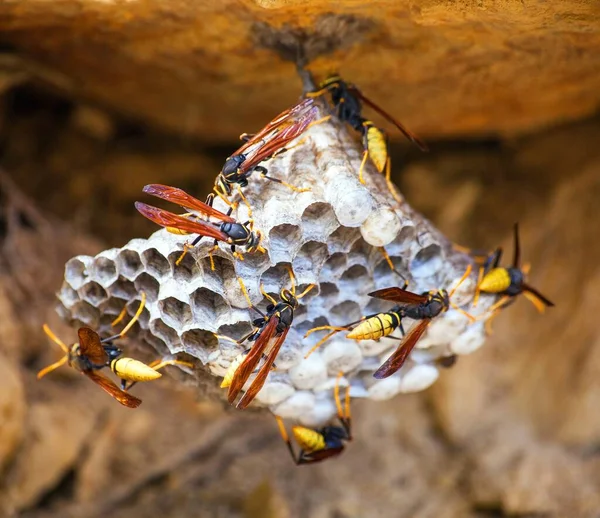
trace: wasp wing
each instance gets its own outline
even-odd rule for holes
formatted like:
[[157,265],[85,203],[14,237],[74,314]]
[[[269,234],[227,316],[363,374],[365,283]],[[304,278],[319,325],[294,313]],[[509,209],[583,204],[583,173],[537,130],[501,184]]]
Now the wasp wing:
[[222,241],[228,242],[229,236],[210,223],[202,220],[193,220],[186,217],[177,215],[167,211],[139,202],[135,202],[135,207],[143,216],[157,224],[166,228],[170,227],[191,234],[197,234],[213,238]]
[[94,371],[85,371],[84,374],[120,403],[125,406],[131,408],[136,408],[143,402],[138,398],[118,388],[116,384],[107,378]]
[[227,215],[190,195],[181,189],[160,184],[148,184],[143,189],[144,193],[169,201],[188,209],[194,210],[223,221],[235,223],[235,219]]
[[288,327],[278,336],[273,344],[266,360],[249,388],[237,404],[237,409],[244,409],[251,403],[263,386],[279,352],[279,351],[287,336],[290,327]]
[[414,143],[423,151],[428,151],[428,146],[418,137],[404,126],[371,100],[364,96],[360,90],[354,86],[348,85],[350,92],[362,100],[366,104],[399,129],[410,141]]
[[428,300],[427,296],[414,293],[398,287],[390,287],[374,291],[368,294],[369,296],[380,299],[399,303],[414,304],[420,304],[424,303]]
[[400,369],[411,351],[424,333],[429,324],[431,319],[423,319],[416,325],[412,327],[402,340],[395,352],[392,355],[373,375],[377,379],[383,379],[388,377]]
[[93,330],[87,327],[83,327],[78,329],[78,335],[81,354],[89,359],[90,362],[95,365],[106,365],[109,358],[104,349],[99,335]]
[[228,398],[229,404],[233,402],[241,391],[244,385],[261,360],[264,351],[275,333],[279,318],[273,314],[269,320],[261,331],[258,337],[244,360],[234,373],[228,393]]
[[288,125],[280,131],[278,131],[274,137],[247,156],[245,161],[241,164],[240,169],[243,172],[250,170],[264,160],[269,158],[303,133],[307,128],[316,118],[318,114],[318,108],[314,107],[309,112]]
[[340,454],[344,451],[345,447],[344,446],[340,446],[335,448],[327,448],[320,450],[312,452],[305,452],[300,458],[299,463],[300,465],[307,464],[311,464],[324,461],[329,458],[334,457]]
[[269,136],[273,137],[279,129],[280,130],[287,125],[292,123],[293,119],[303,112],[314,106],[314,100],[310,98],[307,98],[302,100],[292,107],[283,111],[273,119],[262,129],[257,133],[251,136],[239,149],[235,151],[234,155],[238,155],[244,153],[247,149],[263,140],[266,141],[270,140]]

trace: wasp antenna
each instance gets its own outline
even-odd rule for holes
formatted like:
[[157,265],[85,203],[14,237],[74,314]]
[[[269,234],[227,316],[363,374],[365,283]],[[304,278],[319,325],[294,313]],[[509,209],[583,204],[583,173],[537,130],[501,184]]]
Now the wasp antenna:
[[54,334],[47,324],[43,323],[43,330],[46,335],[54,342],[68,355],[69,351],[69,347],[59,338]]
[[38,380],[42,378],[47,374],[58,368],[63,365],[68,361],[68,355],[64,355],[61,359],[46,367],[41,370],[37,373],[37,378]]
[[518,269],[520,261],[520,247],[519,230],[518,223],[514,223],[514,244],[513,267]]
[[289,271],[288,272],[290,278],[291,286],[291,291],[294,296],[296,295],[296,282],[294,273],[290,265],[285,268]]
[[[253,306],[246,287],[241,277],[237,277],[237,279],[244,297],[246,300],[248,304],[249,308],[252,308]],[[215,336],[219,336],[221,335],[217,335]]]

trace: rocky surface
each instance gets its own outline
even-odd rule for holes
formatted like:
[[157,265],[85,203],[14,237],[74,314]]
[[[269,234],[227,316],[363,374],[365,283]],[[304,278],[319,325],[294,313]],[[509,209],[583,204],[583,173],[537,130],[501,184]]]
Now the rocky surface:
[[600,14],[596,0],[409,1],[335,2],[328,0],[180,0],[166,3],[159,0],[125,2],[86,0],[19,0],[0,3],[0,43],[23,60],[21,70],[64,91],[179,134],[199,138],[206,142],[224,142],[262,125],[266,113],[276,113],[296,99],[298,87],[293,65],[281,58],[295,58],[299,44],[319,76],[336,68],[423,137],[429,138],[479,134],[513,135],[594,113],[600,103]]

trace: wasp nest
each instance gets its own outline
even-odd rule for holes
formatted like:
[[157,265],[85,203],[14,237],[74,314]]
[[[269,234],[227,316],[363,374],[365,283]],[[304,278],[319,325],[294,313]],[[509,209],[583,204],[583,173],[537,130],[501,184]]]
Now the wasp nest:
[[[335,415],[332,389],[339,371],[346,373],[343,382],[351,384],[351,396],[378,400],[425,389],[437,379],[440,358],[471,353],[482,345],[485,335],[482,320],[472,324],[461,312],[451,309],[434,320],[403,367],[388,379],[377,380],[371,375],[398,345],[398,340],[384,338],[379,341],[352,341],[340,333],[307,359],[303,358],[322,334],[316,333],[303,340],[305,331],[320,325],[344,325],[371,313],[388,309],[393,305],[367,296],[373,290],[403,283],[386,261],[380,247],[385,247],[396,269],[409,281],[409,289],[416,292],[452,287],[471,262],[468,256],[453,250],[451,243],[397,194],[393,196],[384,178],[368,163],[363,186],[357,178],[363,152],[359,141],[341,124],[333,119],[311,127],[294,148],[265,163],[270,175],[307,190],[301,193],[254,175],[244,192],[252,208],[255,226],[262,234],[266,253],[246,254],[243,261],[234,259],[225,245],[215,254],[215,270],[211,269],[208,253],[214,243],[206,238],[176,265],[188,238],[159,230],[147,239],[135,239],[118,249],[110,249],[94,257],[78,256],[67,262],[64,283],[59,294],[63,316],[109,334],[110,322],[126,303],[131,314],[137,309],[141,290],[147,293],[148,304],[132,334],[153,347],[161,356],[184,352],[199,360],[195,378],[206,381],[206,373],[222,377],[230,364],[246,347],[215,337],[215,333],[239,338],[249,331],[256,314],[249,310],[236,277],[242,277],[253,303],[263,310],[267,302],[260,293],[260,285],[276,299],[281,288],[289,286],[288,268],[291,264],[300,291],[313,282],[317,286],[301,300],[291,329],[265,385],[256,398],[255,405],[265,405],[280,416],[295,419],[307,426],[320,425]],[[474,314],[484,312],[491,302],[483,299],[475,310],[470,306],[476,281],[473,273],[454,295],[454,302]],[[237,220],[247,221],[247,208],[240,203]],[[408,319],[404,324],[406,330],[413,324]]]

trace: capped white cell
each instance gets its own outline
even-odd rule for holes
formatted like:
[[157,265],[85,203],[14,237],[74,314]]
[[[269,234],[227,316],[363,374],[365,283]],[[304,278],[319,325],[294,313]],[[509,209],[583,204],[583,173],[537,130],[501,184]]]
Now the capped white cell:
[[360,228],[361,234],[367,243],[377,247],[382,247],[392,242],[397,235],[401,227],[400,221],[395,211],[385,205],[370,213]]
[[341,338],[343,339],[334,339],[330,341],[322,351],[322,358],[327,366],[327,370],[329,374],[334,376],[341,372],[347,373],[360,365],[362,361],[362,355],[361,350],[355,341]]
[[462,355],[470,354],[480,348],[485,341],[485,337],[484,322],[476,322],[468,327],[465,332],[456,337],[450,344],[450,351],[455,354]]
[[431,365],[425,365],[415,365],[402,372],[400,382],[400,392],[405,393],[418,392],[430,387],[435,382],[439,376],[439,372],[437,368]]
[[316,352],[300,362],[289,370],[290,379],[294,386],[299,389],[311,389],[323,382],[327,379],[327,367],[320,353]]

